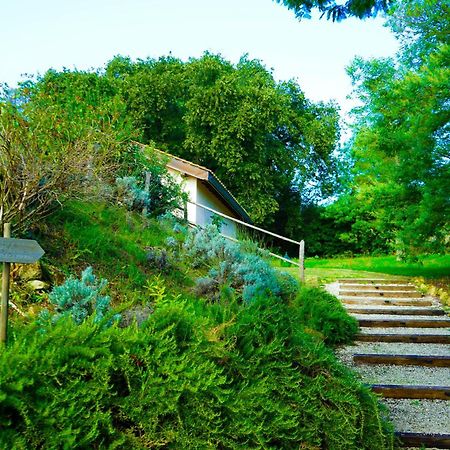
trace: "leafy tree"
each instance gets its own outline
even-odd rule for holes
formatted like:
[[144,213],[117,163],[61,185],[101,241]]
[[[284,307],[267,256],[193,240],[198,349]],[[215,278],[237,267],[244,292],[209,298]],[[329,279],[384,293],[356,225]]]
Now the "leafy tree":
[[22,109],[7,102],[0,102],[0,224],[12,221],[16,232],[21,233],[51,212],[54,207],[66,199],[93,193],[92,189],[109,174],[112,168],[111,160],[107,155],[117,147],[116,143],[111,141],[109,136],[91,128],[84,131],[84,135],[69,140],[58,133],[58,120],[51,116],[51,111],[44,109],[37,114],[27,116],[26,108]]
[[395,3],[395,0],[348,0],[342,3],[335,0],[275,0],[279,3],[282,3],[294,12],[297,18],[310,18],[312,9],[316,9],[328,18],[334,21],[340,21],[349,17],[355,17],[362,19],[375,16],[381,12],[387,12],[390,6]]
[[405,32],[400,34],[403,45],[397,59],[391,59],[364,61],[356,58],[349,70],[357,96],[364,104],[355,111],[357,121],[352,151],[355,161],[355,176],[352,187],[353,202],[365,204],[371,216],[362,219],[369,226],[391,238],[393,247],[403,254],[414,254],[431,251],[444,251],[448,245],[449,219],[450,207],[448,193],[450,182],[450,154],[448,145],[450,113],[449,109],[450,73],[448,65],[450,54],[450,24],[448,14],[444,17],[439,14],[447,9],[439,0],[425,0],[417,2],[405,2],[390,22],[399,34],[402,27]]
[[[114,139],[125,140],[133,137],[141,141],[212,169],[246,208],[255,221],[267,224],[273,221],[275,213],[286,207],[281,201],[283,191],[297,192],[300,198],[327,196],[334,188],[335,161],[333,151],[338,134],[338,114],[333,104],[315,104],[307,100],[297,83],[293,81],[277,83],[270,72],[258,61],[243,57],[236,66],[219,56],[206,53],[203,57],[184,62],[171,57],[133,61],[119,56],[108,63],[104,71],[88,72],[50,72],[18,93],[27,109],[38,111],[50,106],[62,121],[70,136],[97,122],[100,128],[109,128]],[[128,165],[132,164],[135,154],[131,153]]]

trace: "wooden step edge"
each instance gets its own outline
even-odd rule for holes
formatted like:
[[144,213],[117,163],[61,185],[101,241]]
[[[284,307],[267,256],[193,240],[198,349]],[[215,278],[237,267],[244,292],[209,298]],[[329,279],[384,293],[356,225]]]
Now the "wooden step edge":
[[362,305],[360,304],[371,305],[381,305],[404,306],[433,306],[432,302],[428,300],[409,300],[403,299],[405,300],[387,299],[376,299],[366,298],[362,299],[352,298],[340,298],[341,302],[345,304],[355,304]]
[[397,292],[397,291],[413,293],[417,293],[419,291],[414,286],[408,287],[410,286],[403,286],[375,285],[371,286],[363,285],[340,285],[338,290],[342,291],[344,290],[358,292],[370,291],[381,292]]
[[407,320],[395,319],[377,320],[363,319],[358,319],[359,325],[362,327],[375,327],[379,328],[384,327],[388,327],[421,328],[446,328],[450,327],[450,320],[445,319],[441,320],[423,320],[409,319]]
[[442,316],[446,315],[445,311],[441,309],[437,309],[425,308],[421,309],[417,308],[416,309],[404,308],[395,308],[397,309],[389,308],[375,308],[371,309],[365,308],[348,308],[346,309],[349,314],[365,314],[370,315],[374,314],[378,315],[382,314],[393,315],[410,315],[433,316]]
[[414,355],[370,354],[353,354],[353,360],[355,364],[374,364],[397,365],[411,365],[429,367],[450,367],[450,356],[434,356]]
[[426,434],[422,433],[402,432],[395,432],[395,436],[399,439],[402,445],[406,447],[420,447],[444,449],[450,449],[450,434]]
[[419,335],[397,334],[369,334],[359,333],[356,338],[357,341],[366,342],[393,342],[416,343],[422,343],[445,344],[450,344],[450,335],[425,335],[427,334]]
[[391,279],[385,278],[372,279],[368,278],[367,279],[363,278],[342,278],[337,280],[337,282],[342,283],[365,284],[363,283],[372,284],[406,284],[410,285],[411,284],[408,279],[395,278]]
[[339,290],[339,296],[358,297],[371,297],[376,298],[380,297],[387,298],[403,298],[410,299],[423,298],[424,296],[422,293],[405,291],[388,291],[384,292],[382,291],[368,291],[346,290]]
[[379,384],[371,384],[371,389],[376,393],[382,394],[383,398],[394,398],[417,399],[429,399],[450,400],[450,386],[438,386],[416,385],[401,385]]

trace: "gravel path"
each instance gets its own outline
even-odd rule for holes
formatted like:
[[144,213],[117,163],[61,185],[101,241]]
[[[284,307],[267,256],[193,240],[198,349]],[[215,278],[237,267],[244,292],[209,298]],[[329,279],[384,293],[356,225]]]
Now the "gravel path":
[[353,305],[345,305],[347,310],[358,309],[362,309],[370,311],[371,310],[384,310],[388,311],[391,310],[397,311],[401,311],[405,309],[407,310],[418,311],[418,312],[432,310],[440,311],[441,308],[434,306],[415,306],[407,307],[403,306],[387,305],[362,305],[358,306],[357,304]]
[[[353,364],[353,357],[355,353],[403,355],[450,356],[450,346],[445,344],[370,342],[359,342],[354,345],[343,347],[336,350],[337,357],[347,366],[357,372],[362,382],[368,384],[393,384],[439,386],[450,386],[450,368],[440,367],[405,366],[375,364]],[[410,399],[385,399],[380,397],[380,402],[388,408],[390,417],[394,424],[396,431],[428,434],[433,433],[450,433],[450,401],[446,400]],[[418,299],[407,299],[383,298],[388,301],[383,304],[378,304],[381,297],[345,296],[339,296],[339,290],[349,289],[334,282],[327,290],[343,300],[348,299],[352,302],[344,305],[348,310],[360,308],[381,310],[386,309],[386,314],[379,314],[349,313],[358,320],[430,320],[437,322],[448,320],[448,315],[436,316],[407,314],[403,315],[389,314],[392,309],[407,311],[413,309],[415,313],[423,309],[442,308],[437,300],[429,296]],[[433,335],[450,335],[450,327],[445,326],[437,328],[387,327],[360,327],[360,333],[364,334]],[[424,300],[431,301],[432,305],[428,307],[419,303]],[[393,305],[388,302],[395,301],[399,305]],[[372,303],[372,299],[379,301]]]
[[384,314],[361,314],[359,313],[355,314],[351,313],[351,315],[357,319],[372,320],[418,320],[441,321],[449,321],[449,316],[437,316],[415,315],[406,315]]
[[369,365],[363,364],[356,367],[350,361],[346,365],[357,371],[362,382],[369,384],[398,384],[415,385],[438,386],[449,386],[450,384],[448,368],[435,367],[403,366],[377,365]]
[[381,402],[387,406],[389,410],[389,415],[395,424],[396,431],[403,431],[407,432],[413,430],[418,433],[450,433],[450,408],[449,401],[443,400],[430,400],[398,399],[382,399]]
[[382,342],[363,342],[356,345],[343,347],[335,351],[337,355],[344,360],[351,359],[352,355],[356,353],[383,354],[391,354],[410,355],[412,354],[436,356],[434,355],[450,356],[450,346],[445,344],[398,343]]

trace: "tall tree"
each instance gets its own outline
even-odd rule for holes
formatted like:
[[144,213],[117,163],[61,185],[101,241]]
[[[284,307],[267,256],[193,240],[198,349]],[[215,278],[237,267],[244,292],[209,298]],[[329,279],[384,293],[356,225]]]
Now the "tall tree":
[[450,22],[448,12],[448,5],[438,0],[404,1],[389,22],[401,39],[402,47],[398,57],[394,59],[364,61],[356,58],[349,70],[357,97],[362,101],[362,106],[355,111],[357,120],[353,148],[355,163],[355,177],[353,185],[353,200],[370,205],[370,219],[364,220],[368,225],[383,232],[397,250],[409,254],[431,251],[444,251],[448,246],[450,203],[448,193],[450,182],[450,151],[449,147],[450,91]]
[[24,83],[15,94],[14,102],[19,103],[28,116],[50,114],[52,118],[48,123],[53,132],[70,140],[81,136],[84,130],[96,127],[105,131],[110,130],[113,139],[125,140],[134,138],[213,169],[248,211],[255,222],[268,224],[289,208],[284,199],[294,194],[297,206],[314,198],[330,195],[335,186],[335,159],[333,151],[339,134],[337,109],[333,104],[311,103],[305,96],[296,82],[276,82],[271,73],[258,61],[243,57],[238,64],[233,64],[216,55],[206,53],[203,57],[184,62],[172,57],[134,61],[118,56],[108,63],[105,69],[92,72],[66,71],[58,72],[50,71],[38,80]]

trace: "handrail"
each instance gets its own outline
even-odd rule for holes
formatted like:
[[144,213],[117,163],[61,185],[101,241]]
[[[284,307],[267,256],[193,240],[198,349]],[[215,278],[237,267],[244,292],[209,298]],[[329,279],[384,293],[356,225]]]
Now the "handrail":
[[264,229],[258,227],[227,215],[217,211],[204,205],[199,204],[195,202],[188,201],[188,203],[195,205],[214,213],[225,218],[236,222],[243,225],[265,233],[294,244],[299,245],[301,244],[301,242],[293,240],[289,238],[285,237]]
[[[266,252],[271,256],[279,259],[296,266],[299,267],[300,267],[300,263],[298,263],[292,260],[281,256],[269,251]],[[239,243],[239,240],[235,238],[231,237],[221,233],[221,236],[225,238],[234,242]]]
[[[295,244],[299,246],[299,262],[297,263],[274,253],[269,252],[270,255],[299,267],[299,273],[301,281],[305,280],[304,254],[305,252],[305,244],[304,240],[298,241],[285,237],[264,229],[240,220],[222,213],[204,205],[196,203],[197,202],[187,201],[185,204],[187,208],[187,203],[189,203],[204,209],[222,217],[258,231],[268,234],[272,236],[291,243]],[[223,236],[233,240],[235,239],[222,235]]]

